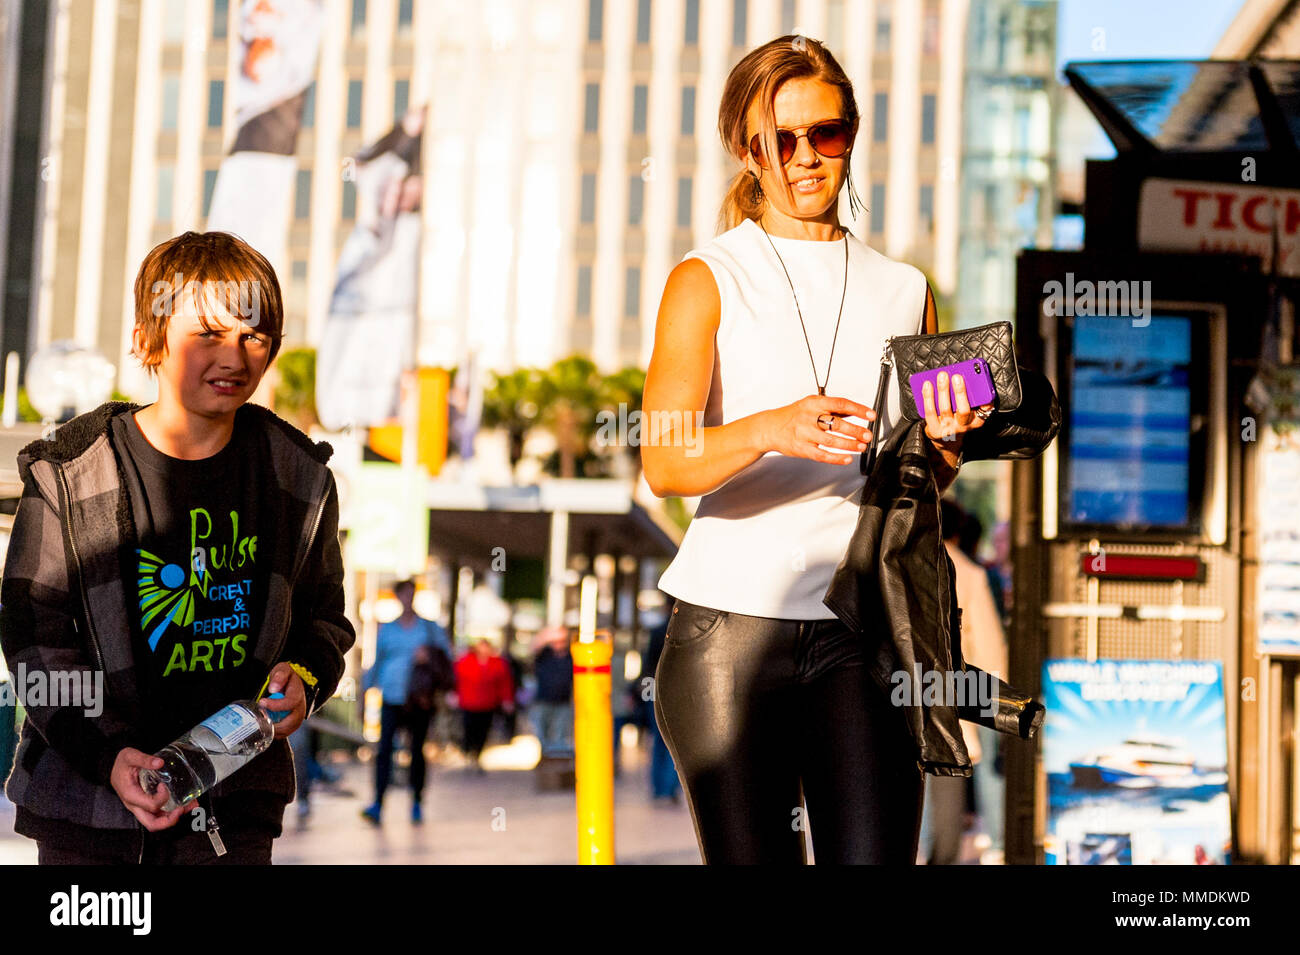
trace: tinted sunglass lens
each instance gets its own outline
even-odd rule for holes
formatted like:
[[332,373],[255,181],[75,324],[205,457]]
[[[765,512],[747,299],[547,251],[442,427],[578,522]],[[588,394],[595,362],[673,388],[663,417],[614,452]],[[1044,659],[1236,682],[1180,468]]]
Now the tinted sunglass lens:
[[838,158],[846,152],[848,147],[848,128],[845,123],[835,122],[821,125],[813,128],[809,133],[810,143],[819,154],[829,158]]
[[778,130],[778,136],[782,165],[787,164],[793,156],[797,148],[798,138],[794,133],[787,130]]

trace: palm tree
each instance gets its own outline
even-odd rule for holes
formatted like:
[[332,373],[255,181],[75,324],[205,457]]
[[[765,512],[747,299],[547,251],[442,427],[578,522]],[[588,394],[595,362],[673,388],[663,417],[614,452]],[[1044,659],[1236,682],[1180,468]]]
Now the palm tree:
[[[626,415],[629,422],[629,430],[632,421],[640,418],[646,374],[645,370],[635,366],[628,366],[605,378],[601,382],[599,401],[602,409],[617,415]],[[639,443],[630,440],[622,450],[632,458],[635,463],[639,463]],[[644,440],[646,436],[644,432],[645,425],[642,421],[640,439]]]
[[538,423],[541,407],[541,391],[542,373],[536,369],[521,368],[504,375],[493,372],[494,383],[484,392],[481,424],[488,428],[505,428],[509,437],[509,450],[512,473],[523,457],[523,445],[528,431]]
[[574,355],[556,362],[542,377],[539,390],[540,421],[556,435],[557,452],[544,466],[548,472],[563,478],[586,476],[598,462],[591,450],[591,441],[595,431],[601,384],[595,363],[582,355]]
[[279,376],[274,389],[274,409],[302,431],[307,432],[311,426],[318,423],[315,401],[316,363],[316,350],[312,348],[296,348],[283,351],[277,356],[276,367]]

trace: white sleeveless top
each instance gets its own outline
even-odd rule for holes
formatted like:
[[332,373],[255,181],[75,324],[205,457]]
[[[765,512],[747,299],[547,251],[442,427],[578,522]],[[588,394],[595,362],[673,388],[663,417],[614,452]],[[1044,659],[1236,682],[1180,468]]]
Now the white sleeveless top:
[[[845,243],[766,236],[756,221],[748,220],[685,255],[707,263],[718,287],[721,308],[712,379],[702,425],[717,426],[818,393],[816,381],[826,382],[826,396],[849,398],[870,407],[876,398],[883,347],[888,336],[923,333],[926,280],[918,268],[887,258],[850,234],[847,288],[828,378],[827,371],[844,282]],[[857,452],[846,465],[825,463],[769,451],[702,499],[677,554],[658,582],[662,591],[688,602],[747,615],[806,620],[835,617],[821,600],[856,528],[862,484]],[[897,381],[891,382],[881,414],[881,443],[900,419]],[[807,331],[807,344],[790,287],[792,281]],[[867,428],[870,422],[852,415],[850,422]]]

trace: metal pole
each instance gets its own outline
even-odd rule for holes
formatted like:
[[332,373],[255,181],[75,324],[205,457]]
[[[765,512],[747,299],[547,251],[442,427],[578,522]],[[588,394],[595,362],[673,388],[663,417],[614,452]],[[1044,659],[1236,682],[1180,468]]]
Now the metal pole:
[[612,643],[609,630],[595,630],[598,580],[590,573],[582,580],[579,631],[571,646],[574,670],[573,682],[576,792],[579,854],[578,862],[583,865],[614,864],[613,724],[610,704]]

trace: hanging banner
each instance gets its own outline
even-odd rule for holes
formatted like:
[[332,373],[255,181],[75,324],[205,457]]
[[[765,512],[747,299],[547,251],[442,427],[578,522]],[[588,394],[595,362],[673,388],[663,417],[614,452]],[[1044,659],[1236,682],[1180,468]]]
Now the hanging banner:
[[334,292],[318,345],[316,407],[325,428],[366,427],[390,422],[398,416],[402,372],[415,366],[415,325],[417,309],[422,187],[420,155],[424,110],[409,111],[400,124],[354,158],[357,210],[356,223],[340,254]]
[[1048,816],[1045,849],[1047,864],[1228,864],[1231,834],[1227,766],[1226,716],[1221,665],[1218,661],[1102,660],[1057,659],[1044,662],[1042,699],[1048,713],[1043,732],[1043,760],[1048,782]]
[[296,146],[307,90],[315,78],[323,15],[318,0],[245,0],[240,9],[240,65],[234,89],[236,135],[230,153],[219,168],[206,227],[210,231],[228,231],[240,236],[274,263],[282,262],[295,192]]
[[355,481],[351,490],[350,528],[347,540],[346,566],[351,570],[392,572],[400,576],[413,576],[425,570],[428,551],[429,509],[425,495],[428,477],[422,471],[382,462],[363,462],[355,469]]

